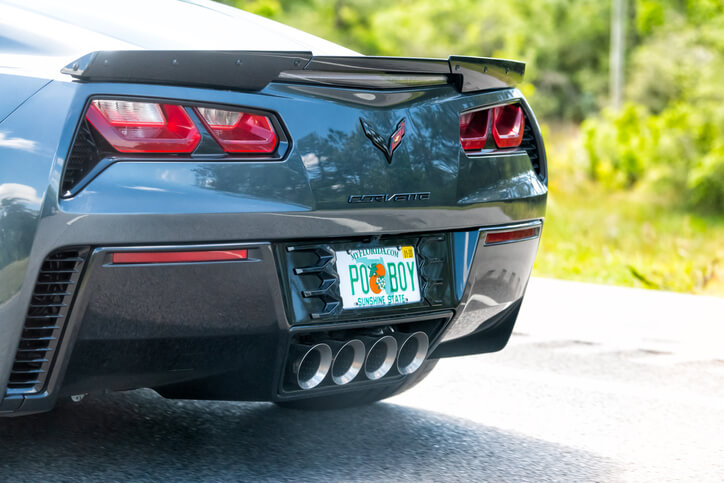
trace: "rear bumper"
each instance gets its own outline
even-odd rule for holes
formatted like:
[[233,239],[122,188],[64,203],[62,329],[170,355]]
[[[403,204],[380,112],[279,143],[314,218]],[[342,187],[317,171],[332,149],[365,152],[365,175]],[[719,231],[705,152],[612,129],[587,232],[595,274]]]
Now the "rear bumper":
[[[112,265],[111,253],[130,250],[164,250],[178,248],[178,244],[131,246],[120,244],[90,248],[66,318],[57,334],[59,340],[42,390],[22,395],[8,388],[0,410],[0,414],[20,414],[50,410],[59,396],[99,391],[153,387],[168,396],[205,399],[276,400],[285,397],[280,391],[287,351],[296,331],[332,325],[341,327],[397,321],[439,318],[446,321],[432,342],[431,358],[500,350],[507,341],[531,271],[538,244],[538,238],[503,245],[485,246],[485,232],[503,227],[540,226],[542,219],[440,233],[449,252],[449,285],[439,303],[382,312],[376,309],[352,315],[342,313],[324,321],[305,318],[284,274],[284,248],[289,242],[265,242],[182,245],[191,249],[246,248],[249,257],[245,261],[180,264]],[[377,243],[393,240],[403,235],[386,235]],[[23,319],[19,320],[18,334],[22,332]],[[7,373],[13,364],[3,366]]]

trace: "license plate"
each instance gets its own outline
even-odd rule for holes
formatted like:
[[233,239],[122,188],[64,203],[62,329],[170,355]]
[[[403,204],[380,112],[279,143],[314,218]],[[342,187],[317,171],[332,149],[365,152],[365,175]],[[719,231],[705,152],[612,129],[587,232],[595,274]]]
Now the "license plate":
[[393,306],[416,303],[421,300],[418,274],[414,247],[410,246],[386,247],[341,251],[337,251],[336,268],[340,278],[340,290],[344,309],[356,309]]

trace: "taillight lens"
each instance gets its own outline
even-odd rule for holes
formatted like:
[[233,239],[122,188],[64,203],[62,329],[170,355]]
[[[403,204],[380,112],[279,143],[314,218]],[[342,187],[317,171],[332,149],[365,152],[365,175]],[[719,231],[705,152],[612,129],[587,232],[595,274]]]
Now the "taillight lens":
[[478,151],[483,149],[489,136],[492,127],[492,135],[497,148],[508,148],[520,146],[523,137],[525,117],[521,106],[517,104],[503,106],[464,113],[460,117],[460,141],[464,151]]
[[524,129],[524,117],[522,109],[519,105],[515,104],[493,108],[493,137],[498,148],[505,148],[516,147],[520,145],[523,137]]
[[225,151],[231,153],[259,153],[266,154],[275,152],[278,142],[277,136],[271,121],[267,116],[240,111],[225,110],[213,108],[199,107],[197,112],[208,130]]
[[461,114],[460,119],[460,141],[462,146],[465,151],[475,151],[482,150],[486,143],[489,133],[489,113],[488,109]]
[[177,105],[119,100],[93,100],[86,114],[86,118],[111,145],[120,152],[129,153],[192,153],[201,140],[200,132],[182,106]]

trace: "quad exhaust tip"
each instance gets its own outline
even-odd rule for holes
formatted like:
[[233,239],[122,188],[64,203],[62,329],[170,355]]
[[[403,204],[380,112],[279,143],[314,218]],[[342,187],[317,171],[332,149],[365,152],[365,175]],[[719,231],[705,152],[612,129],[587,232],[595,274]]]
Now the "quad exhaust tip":
[[372,343],[367,355],[364,367],[366,377],[370,380],[377,380],[385,376],[394,365],[397,354],[397,350],[398,344],[394,337],[388,335],[378,339]]
[[364,374],[367,379],[373,381],[383,378],[395,367],[400,375],[408,375],[417,371],[426,359],[429,348],[429,338],[424,332],[419,331],[411,334],[398,332],[377,338],[364,336],[346,341],[332,340],[312,345],[297,344],[293,346],[293,363],[291,370],[298,386],[303,390],[313,389],[321,384],[330,373],[332,384],[340,386],[350,383],[364,370]]
[[296,375],[296,380],[299,387],[304,390],[311,389],[319,385],[325,378],[329,371],[332,364],[332,350],[328,344],[321,343],[313,346],[297,345],[294,348],[298,355],[293,370]]
[[400,374],[404,375],[408,375],[413,373],[419,369],[425,360],[429,347],[429,340],[427,335],[423,332],[418,331],[410,335],[397,333],[399,341],[401,339],[399,351],[397,358],[397,368]]
[[343,385],[349,383],[358,375],[362,368],[365,360],[365,347],[363,342],[358,339],[353,339],[345,343],[341,342],[337,342],[336,353],[332,362],[331,371],[332,381],[337,385]]

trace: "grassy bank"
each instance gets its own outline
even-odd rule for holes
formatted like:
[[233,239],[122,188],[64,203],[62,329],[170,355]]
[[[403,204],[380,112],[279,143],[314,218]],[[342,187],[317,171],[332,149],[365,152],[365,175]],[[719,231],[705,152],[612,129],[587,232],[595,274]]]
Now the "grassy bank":
[[609,191],[587,179],[585,165],[581,164],[582,155],[577,150],[576,129],[569,126],[555,126],[547,129],[550,179],[550,192],[547,216],[541,246],[534,270],[534,275],[609,284],[724,296],[724,215],[714,216],[696,215],[671,206],[666,198],[654,192],[632,191]]

